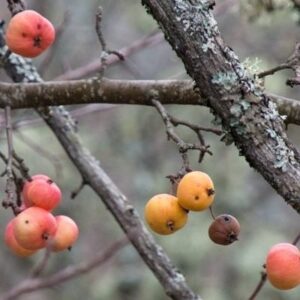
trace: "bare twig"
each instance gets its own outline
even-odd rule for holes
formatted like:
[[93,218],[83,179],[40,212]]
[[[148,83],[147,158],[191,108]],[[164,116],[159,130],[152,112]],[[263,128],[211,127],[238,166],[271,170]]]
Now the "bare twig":
[[213,219],[215,220],[216,219],[215,214],[214,214],[212,205],[210,206],[209,207],[210,214],[212,218]]
[[[156,30],[151,33],[137,40],[128,46],[120,49],[115,53],[111,52],[111,53],[116,55],[110,55],[107,57],[106,64],[109,65],[119,62],[121,60],[126,58],[132,54],[148,47],[157,45],[165,41],[163,34],[158,30]],[[98,58],[89,63],[76,69],[71,70],[64,73],[56,77],[55,80],[70,80],[79,79],[94,74],[100,70],[102,66]],[[222,2],[218,2],[214,10],[214,14],[217,16],[225,14],[227,10],[232,8],[239,3],[237,0],[225,0]]]
[[[129,56],[145,48],[156,45],[160,43],[164,40],[163,36],[159,31],[155,31],[137,40],[129,45],[118,50],[117,53],[121,55],[121,56],[113,54],[109,55],[106,60],[106,64],[109,65],[115,64],[121,60],[121,57],[124,59]],[[89,63],[76,69],[71,70],[64,73],[56,77],[54,80],[73,80],[81,78],[92,75],[101,70],[102,66],[101,60],[98,58]]]
[[251,295],[248,300],[254,300],[258,294],[259,293],[266,282],[267,280],[267,275],[265,271],[262,271],[261,274],[261,278],[258,284],[255,289]]
[[297,244],[300,240],[300,233],[299,233],[292,243],[293,245],[297,245]]
[[[215,129],[208,130],[208,128],[203,127],[193,124],[189,122],[180,120],[172,116],[167,112],[163,106],[157,99],[153,99],[152,102],[160,114],[166,127],[166,131],[168,139],[170,139],[175,142],[181,154],[185,153],[189,150],[198,150],[200,155],[199,156],[199,161],[200,163],[206,153],[212,155],[212,153],[209,149],[209,146],[205,144],[204,138],[201,133],[202,130],[210,131],[219,135],[223,131],[217,130],[219,129],[213,130]],[[199,140],[199,144],[186,143],[178,136],[174,129],[174,126],[182,125],[187,127],[195,131]],[[182,171],[189,169],[189,165],[187,156],[183,156],[183,167],[177,175],[169,175],[168,177],[171,181],[171,182],[181,177],[184,173],[182,175]]]
[[11,12],[12,15],[14,15],[26,9],[26,7],[24,1],[20,0],[7,0],[8,4],[8,7]]
[[26,180],[31,180],[29,173],[29,169],[27,165],[25,163],[24,159],[17,155],[17,154],[14,150],[13,155],[14,160],[17,162],[18,165],[18,168],[23,178],[28,179]]
[[[5,109],[6,130],[7,143],[8,149],[8,155],[6,169],[6,177],[7,175],[6,187],[5,191],[7,196],[6,200],[9,205],[14,202],[14,195],[15,197],[14,188],[13,165],[13,140],[12,135],[11,114],[11,110],[10,106],[6,106]],[[5,206],[5,202],[3,205]]]
[[293,68],[289,65],[285,63],[283,64],[281,64],[275,67],[268,70],[262,72],[258,74],[257,75],[258,78],[262,78],[267,76],[272,75],[277,72],[285,69],[291,69]]
[[83,179],[80,185],[73,191],[72,191],[71,195],[71,199],[75,199],[82,190],[87,183],[84,179]]
[[[54,154],[50,152],[43,147],[42,147],[29,136],[25,135],[23,131],[19,129],[19,130],[14,131],[17,133],[17,136],[22,142],[28,146],[39,155],[44,158],[48,160],[53,166],[55,170],[57,179],[62,174],[63,166],[61,160]],[[24,177],[27,178],[25,174],[24,173]]]
[[102,31],[101,24],[103,16],[103,10],[101,6],[99,6],[96,15],[96,20],[95,27],[99,42],[100,42],[102,49],[102,51],[100,57],[101,68],[99,70],[100,78],[102,78],[105,70],[106,69],[108,65],[107,60],[109,55],[112,54],[118,57],[119,60],[123,60],[125,59],[123,55],[117,51],[113,50],[108,50],[107,47]]
[[104,264],[110,259],[122,248],[128,244],[128,238],[122,238],[113,244],[104,251],[95,254],[92,258],[80,263],[79,264],[67,267],[49,276],[41,278],[30,278],[23,281],[1,296],[0,295],[0,300],[9,300],[16,299],[20,296],[24,294],[39,290],[40,289],[48,288],[67,281],[86,273]]
[[285,69],[291,69],[295,72],[295,77],[291,78],[289,78],[286,82],[286,84],[292,87],[295,85],[299,85],[300,83],[300,43],[297,43],[294,48],[294,49],[293,53],[289,56],[285,63],[281,64],[278,66],[269,70],[262,72],[257,75],[260,79],[261,78],[265,76],[273,74],[278,71]]
[[[39,277],[46,267],[47,264],[49,260],[51,254],[51,250],[50,245],[47,245],[46,250],[45,248],[44,254],[41,261],[34,267],[30,273],[30,277],[32,278]],[[50,242],[51,244],[51,241]]]

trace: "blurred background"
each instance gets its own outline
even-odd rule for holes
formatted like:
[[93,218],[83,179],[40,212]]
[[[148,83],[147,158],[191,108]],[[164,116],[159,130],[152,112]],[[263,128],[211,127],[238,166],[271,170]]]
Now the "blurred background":
[[[188,284],[206,300],[235,300],[248,299],[258,282],[267,251],[275,243],[292,241],[300,231],[299,215],[288,206],[264,180],[259,174],[249,167],[233,145],[227,146],[215,135],[205,134],[206,141],[210,146],[214,156],[207,155],[199,166],[196,153],[189,153],[192,169],[206,171],[215,182],[216,194],[214,205],[214,214],[229,213],[237,217],[241,224],[240,241],[226,247],[215,245],[208,238],[207,231],[212,219],[209,212],[190,213],[188,224],[181,230],[170,236],[155,236],[156,241],[164,248],[173,262],[186,277]],[[81,138],[109,175],[134,205],[143,219],[143,210],[146,203],[154,194],[172,191],[166,176],[179,170],[181,166],[181,159],[174,144],[167,141],[164,126],[156,110],[151,107],[94,105],[70,107],[78,123]],[[13,113],[13,121],[16,126],[14,133],[14,143],[17,153],[24,158],[32,174],[43,173],[52,177],[63,190],[63,202],[54,214],[67,214],[79,224],[81,236],[71,251],[52,255],[44,274],[50,274],[68,265],[78,263],[92,256],[95,252],[103,250],[123,235],[121,229],[96,195],[87,186],[73,201],[69,195],[81,183],[81,177],[50,130],[38,118],[32,110],[18,110]],[[109,48],[116,50],[130,45],[135,41],[157,30],[157,25],[147,13],[138,0],[120,0],[108,1],[27,0],[28,7],[37,10],[58,26],[62,23],[66,12],[69,16],[60,39],[56,42],[53,60],[46,53],[34,60],[34,64],[43,74],[45,80],[51,80],[70,70],[83,66],[100,57],[100,46],[94,28],[96,8],[101,5],[104,11],[103,24],[103,33]],[[292,8],[292,1],[233,1],[219,0],[216,7],[218,24],[225,41],[236,51],[242,61],[249,59],[257,62],[259,69],[264,70],[285,61],[299,40],[299,13]],[[133,247],[129,245],[104,265],[87,274],[52,288],[21,296],[25,300],[72,299],[105,300],[159,300],[168,299],[159,283],[141,259]],[[106,71],[105,76],[110,78],[125,79],[188,79],[182,64],[166,42],[162,40],[151,46],[143,48],[129,56],[125,61],[111,66]],[[11,288],[27,276],[32,268],[43,256],[42,252],[25,259],[16,257],[8,251],[4,243],[0,243],[0,263],[1,269],[0,294]],[[207,108],[192,106],[167,106],[168,110],[175,116],[206,126],[212,126],[213,117]],[[266,79],[266,90],[299,100],[299,88],[291,89],[285,85],[286,78],[292,74],[284,71]],[[299,288],[284,292],[276,290],[268,282],[256,299],[299,300]],[[12,215],[11,211],[0,208],[0,226],[2,233]],[[295,126],[290,125],[287,133],[295,144],[300,144],[299,129]],[[177,128],[183,140],[196,143],[196,137],[190,130]],[[0,19],[9,20],[10,14],[5,0],[0,2]],[[3,126],[0,130],[1,151],[7,151]],[[0,81],[11,81],[1,69]],[[2,199],[5,188],[3,179],[0,183]],[[1,161],[1,172],[5,169]]]

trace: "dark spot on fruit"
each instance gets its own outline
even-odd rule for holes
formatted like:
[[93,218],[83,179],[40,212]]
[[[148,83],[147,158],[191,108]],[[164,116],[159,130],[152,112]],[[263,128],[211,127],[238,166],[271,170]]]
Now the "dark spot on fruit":
[[27,34],[23,32],[22,35],[22,37],[25,37],[23,38],[27,37]]
[[25,224],[29,224],[29,220],[25,220]]
[[170,220],[167,222],[167,227],[172,231],[174,231],[175,230],[174,225],[174,221]]
[[41,28],[41,24],[39,22],[37,25],[37,29],[40,30]]
[[52,184],[53,182],[53,180],[51,179],[49,179],[48,178],[47,183]]
[[44,233],[43,235],[42,233],[42,239],[47,240],[48,240],[48,234]]
[[237,235],[233,232],[231,232],[228,236],[228,240],[231,244],[232,243],[238,240]]
[[41,48],[41,44],[42,40],[40,36],[38,35],[34,37],[33,42],[33,46],[36,47]]
[[207,192],[208,196],[214,195],[215,194],[215,190],[211,188],[212,189],[207,189]]
[[230,220],[231,219],[227,216],[223,216],[225,217],[223,218],[225,222],[229,222]]
[[199,196],[197,194],[194,198],[195,200],[199,200]]

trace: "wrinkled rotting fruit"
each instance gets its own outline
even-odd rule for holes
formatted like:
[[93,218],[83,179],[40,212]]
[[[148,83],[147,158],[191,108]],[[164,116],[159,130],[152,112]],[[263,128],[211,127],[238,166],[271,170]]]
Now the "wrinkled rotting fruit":
[[51,22],[41,15],[35,11],[31,10],[25,10],[18,13],[12,17],[8,24],[5,37],[6,43],[9,49],[13,52],[17,54],[21,55],[25,57],[35,57],[39,55],[44,51],[54,42],[55,36],[55,30]]
[[4,239],[4,240],[6,244],[12,252],[18,256],[22,257],[26,257],[31,255],[35,253],[37,251],[35,250],[31,250],[24,248],[21,246],[19,244],[16,240],[15,237],[13,230],[13,223],[14,219],[12,219],[7,225],[5,230]]
[[282,290],[286,290],[294,288],[300,284],[300,252],[298,248],[294,245],[289,243],[280,243],[273,246],[269,251],[267,255],[266,262],[266,269],[267,277],[271,284],[275,287]]
[[203,172],[199,171],[193,171],[186,174],[180,181],[177,188],[177,193],[176,195],[178,199],[179,204],[184,208],[188,210],[195,211],[201,211],[209,207],[212,203],[214,199],[215,193],[213,182],[209,175]]
[[165,235],[171,234],[183,227],[187,223],[188,212],[184,209],[178,204],[178,199],[174,196],[167,194],[158,194],[151,198],[147,203],[145,207],[145,218],[151,229],[155,232],[160,234]]
[[240,225],[237,219],[231,215],[227,214],[223,214],[218,216],[217,216],[210,226],[208,232],[210,239],[215,243],[221,245],[228,245],[238,240],[238,236],[240,232]]

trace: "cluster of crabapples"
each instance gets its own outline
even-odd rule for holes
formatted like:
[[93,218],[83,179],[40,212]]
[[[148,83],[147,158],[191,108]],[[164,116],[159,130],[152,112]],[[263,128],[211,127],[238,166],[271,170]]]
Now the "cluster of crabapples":
[[25,10],[18,13],[12,17],[8,24],[5,37],[6,43],[10,51],[25,57],[33,58],[39,55],[52,45],[55,39],[55,31],[54,27],[51,22],[41,15],[35,11],[31,10]]
[[48,176],[39,174],[31,177],[31,180],[26,181],[21,192],[22,201],[21,212],[16,216],[10,220],[6,227],[4,237],[6,244],[14,254],[25,257],[34,254],[39,250],[46,247],[54,252],[62,251],[71,247],[77,239],[79,234],[79,230],[77,225],[70,217],[63,215],[54,216],[51,211],[58,206],[61,201],[61,193],[60,189]]
[[[156,195],[149,200],[145,207],[145,219],[151,229],[158,234],[166,235],[171,234],[180,229],[186,224],[189,211],[202,211],[210,207],[214,201],[215,191],[213,182],[209,175],[200,171],[192,171],[183,176],[179,182],[177,188],[176,196],[168,194],[160,194]],[[217,244],[224,245],[228,245],[237,240],[240,230],[240,226],[238,220],[234,217],[228,214],[223,214],[216,217],[210,226],[208,232],[210,239]]]
[[[151,229],[158,234],[165,235],[171,234],[182,228],[187,222],[189,211],[202,211],[210,207],[214,200],[215,192],[213,182],[207,173],[197,171],[186,173],[179,182],[177,188],[176,196],[168,194],[160,194],[156,195],[149,200],[145,207],[145,219]],[[268,280],[275,287],[282,290],[291,289],[300,285],[300,251],[296,246],[288,243],[279,243],[271,248],[267,255],[265,267]],[[208,230],[208,234],[210,238],[214,243],[222,245],[228,245],[236,241],[240,232],[240,226],[238,220],[230,214],[222,214],[215,217]]]

